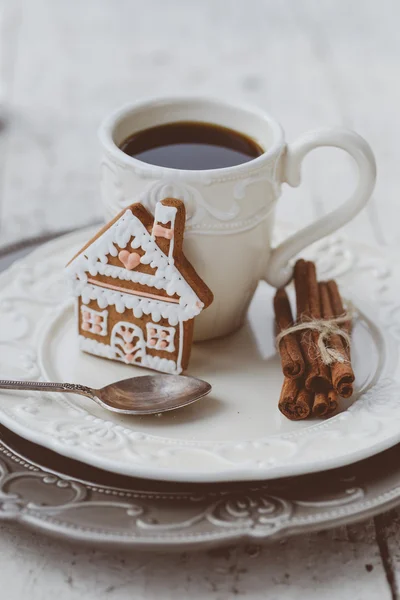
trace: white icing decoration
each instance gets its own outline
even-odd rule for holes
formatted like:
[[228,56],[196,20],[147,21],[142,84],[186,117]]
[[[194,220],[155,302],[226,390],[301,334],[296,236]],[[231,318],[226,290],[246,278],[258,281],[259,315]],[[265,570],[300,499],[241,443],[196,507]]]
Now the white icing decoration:
[[[179,321],[179,347],[177,360],[177,364],[179,368],[181,367],[182,363],[183,350],[183,346],[184,334],[185,336],[184,330],[183,321]],[[180,369],[181,373],[182,369]]]
[[[186,320],[193,318],[200,313],[204,305],[176,267],[172,257],[167,257],[158,246],[149,232],[131,210],[127,210],[120,219],[100,236],[83,252],[74,259],[67,268],[67,275],[72,284],[74,295],[86,294],[87,302],[94,293],[87,284],[88,274],[92,277],[100,274],[117,279],[139,283],[164,290],[171,296],[176,294],[179,298],[179,303],[174,309],[168,308],[172,319],[171,324],[175,325],[179,319]],[[115,243],[121,248],[126,248],[132,238],[130,245],[133,249],[141,248],[146,252],[141,258],[141,263],[148,264],[157,271],[153,275],[149,275],[106,264],[108,255],[117,256],[118,252]],[[151,314],[143,309],[142,302],[147,309],[148,303],[157,301],[146,300],[147,304],[131,295],[106,289],[102,290],[100,308],[105,308],[110,304],[115,304],[118,311],[122,313],[125,308],[140,308],[146,314]],[[177,208],[160,205],[164,208],[172,209],[176,212]],[[155,315],[159,307],[155,306]],[[165,218],[162,210],[160,215]],[[177,306],[183,310],[177,311]]]
[[142,361],[142,365],[152,369],[172,374],[180,374],[182,371],[182,369],[176,365],[175,361],[169,359],[163,358],[156,356],[146,355]]
[[159,201],[156,205],[154,218],[155,220],[155,225],[158,221],[163,224],[171,223],[171,228],[175,227],[174,226],[175,220],[177,212],[177,208],[172,206],[166,206]]
[[[125,356],[119,355],[116,354],[115,348],[108,345],[80,335],[79,338],[79,345],[80,349],[89,353],[102,357],[121,361],[126,363]],[[145,355],[142,359],[141,366],[160,371],[172,374],[179,374],[182,372],[182,368],[175,363],[175,361],[155,356]]]
[[96,340],[79,335],[79,348],[84,351],[104,358],[117,359],[114,350],[109,345],[96,341]]
[[[174,342],[175,332],[175,328],[171,327],[167,327],[154,323],[146,323],[147,337],[147,347],[157,350],[162,350],[168,352],[173,352],[175,349]],[[159,345],[162,341],[166,341],[167,345],[164,349]],[[150,340],[152,339],[156,340],[156,345],[150,345]],[[155,334],[150,333],[151,329],[155,329]],[[165,332],[166,333],[166,337],[161,337],[161,334]]]
[[115,306],[118,313],[123,314],[127,309],[132,310],[135,317],[139,319],[143,314],[150,315],[153,321],[157,323],[163,318],[168,320],[170,326],[176,326],[180,320],[185,321],[193,318],[201,312],[201,308],[194,306],[195,307],[182,306],[181,304],[168,302],[139,296],[140,295],[124,293],[95,285],[82,283],[78,280],[73,280],[70,284],[70,288],[73,295],[82,298],[82,302],[86,305],[92,300],[96,301],[100,309],[104,309],[111,305]]

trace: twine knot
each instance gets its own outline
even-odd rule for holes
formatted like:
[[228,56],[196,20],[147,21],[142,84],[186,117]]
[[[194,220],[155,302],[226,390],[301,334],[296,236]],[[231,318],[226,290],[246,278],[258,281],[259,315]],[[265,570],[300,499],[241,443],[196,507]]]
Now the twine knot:
[[323,363],[328,366],[336,362],[344,363],[349,361],[341,352],[334,348],[329,347],[328,343],[330,338],[335,335],[340,336],[347,345],[350,346],[350,336],[347,332],[340,328],[341,325],[352,320],[354,310],[350,305],[346,312],[341,316],[328,319],[311,319],[302,321],[281,331],[276,338],[276,343],[278,348],[281,341],[284,337],[290,334],[306,330],[311,330],[319,332],[317,343],[317,348]]

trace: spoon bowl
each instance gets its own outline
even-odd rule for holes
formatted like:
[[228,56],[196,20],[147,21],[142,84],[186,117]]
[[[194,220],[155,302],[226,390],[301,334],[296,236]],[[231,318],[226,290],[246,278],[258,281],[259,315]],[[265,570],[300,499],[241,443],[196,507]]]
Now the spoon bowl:
[[192,377],[173,375],[162,375],[152,376],[146,375],[122,380],[97,390],[93,390],[98,400],[109,410],[120,413],[141,415],[159,413],[174,410],[193,403],[208,394],[211,390],[211,385],[205,381]]

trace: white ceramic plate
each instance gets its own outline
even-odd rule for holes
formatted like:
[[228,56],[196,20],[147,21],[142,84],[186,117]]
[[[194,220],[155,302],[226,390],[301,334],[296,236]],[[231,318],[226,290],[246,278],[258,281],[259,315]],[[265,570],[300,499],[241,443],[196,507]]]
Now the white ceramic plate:
[[[353,352],[358,392],[351,408],[325,421],[290,422],[279,413],[277,406],[282,377],[273,342],[272,289],[261,283],[251,307],[247,324],[241,331],[224,339],[195,345],[189,373],[207,380],[214,386],[212,394],[198,403],[173,413],[148,417],[124,417],[105,412],[89,400],[69,395],[8,392],[0,392],[0,421],[18,434],[72,458],[119,473],[156,479],[201,482],[264,479],[308,473],[344,465],[369,456],[400,441],[400,385],[397,349],[400,342],[400,269],[366,247],[348,246],[335,237],[309,253],[317,260],[320,277],[337,276],[345,293],[361,311],[354,329]],[[96,387],[126,377],[146,374],[145,370],[112,362],[81,353],[78,349],[72,307],[67,297],[63,279],[63,265],[93,232],[83,231],[51,242],[5,272],[0,278],[0,377],[77,382]]]

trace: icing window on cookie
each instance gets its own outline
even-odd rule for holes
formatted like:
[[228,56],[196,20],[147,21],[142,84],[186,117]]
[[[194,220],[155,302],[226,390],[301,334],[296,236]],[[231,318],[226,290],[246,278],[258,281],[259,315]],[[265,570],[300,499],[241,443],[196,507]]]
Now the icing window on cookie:
[[150,323],[146,323],[147,337],[147,347],[157,350],[162,350],[168,352],[172,352],[175,350],[174,343],[175,328],[171,327],[166,327],[158,324]]
[[107,310],[101,312],[91,309],[84,305],[81,305],[81,327],[83,331],[98,335],[105,336],[107,335],[107,319],[108,315]]

